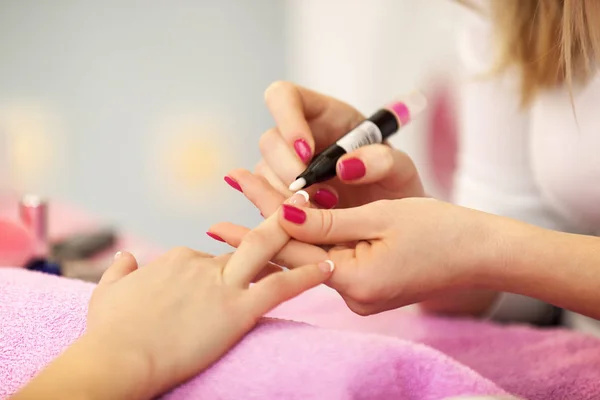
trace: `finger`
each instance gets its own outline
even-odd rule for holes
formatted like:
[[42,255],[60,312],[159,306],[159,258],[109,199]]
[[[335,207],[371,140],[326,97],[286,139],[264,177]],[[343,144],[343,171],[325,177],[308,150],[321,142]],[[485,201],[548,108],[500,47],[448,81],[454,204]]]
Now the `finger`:
[[270,185],[286,198],[290,197],[294,193],[288,190],[288,186],[284,184],[281,180],[266,163],[262,158],[255,167],[254,174],[262,176],[267,179]]
[[[310,161],[314,153],[314,143],[313,136],[307,121],[307,111],[320,112],[326,108],[326,104],[322,101],[322,96],[315,95],[311,96],[311,92],[288,82],[279,81],[270,85],[265,92],[265,101],[277,125],[286,144],[290,145],[290,149],[294,149],[297,159],[305,165]],[[305,95],[311,99],[304,99]]]
[[248,170],[238,169],[229,173],[238,183],[243,190],[244,196],[258,208],[264,217],[268,217],[274,213],[281,205],[285,200],[291,196],[286,197],[270,185],[268,181],[264,177],[250,173]]
[[249,291],[250,298],[249,303],[256,315],[263,315],[280,304],[318,285],[323,283],[331,277],[334,269],[334,265],[332,261],[328,260],[317,264],[307,265],[293,270],[272,274],[257,282]]
[[137,261],[134,256],[130,253],[126,252],[117,252],[114,257],[114,260],[110,267],[105,271],[100,280],[98,284],[101,285],[105,285],[113,283],[126,276],[137,269],[138,267]]
[[295,180],[299,174],[303,172],[306,166],[296,155],[277,129],[270,129],[261,136],[259,143],[260,150],[264,160],[271,169],[286,186]]
[[395,190],[406,189],[406,186],[418,173],[413,161],[406,153],[392,148],[384,144],[376,144],[363,147],[343,156],[337,163],[337,175],[340,180],[347,184],[360,184],[377,183],[387,189],[397,191]]
[[[312,245],[293,240],[291,240],[270,260],[278,265],[290,268],[295,268],[305,265],[314,263],[327,258],[327,251],[317,246]],[[229,223],[219,223],[210,227],[209,232],[213,233],[219,236],[229,245],[236,248],[241,244],[245,235],[251,231],[249,228]]]
[[[280,226],[278,220],[278,216],[275,214],[263,221],[258,227],[247,233],[237,249],[223,270],[223,276],[226,282],[230,284],[246,287],[258,273],[289,241],[289,236]],[[308,201],[308,195],[304,192],[298,192],[287,201],[300,205]]]
[[328,210],[295,207],[291,205],[283,205],[279,213],[279,221],[284,230],[293,238],[302,242],[317,244],[334,244],[355,241],[378,239],[389,225],[393,210],[385,209],[390,206],[391,201],[378,201],[360,207],[344,209]]
[[[281,272],[283,269],[278,265],[272,262],[268,262],[258,274],[254,277],[252,282],[255,282],[269,275],[277,272]],[[229,253],[216,257],[215,256],[215,260],[221,263],[227,263],[230,259],[233,253]]]

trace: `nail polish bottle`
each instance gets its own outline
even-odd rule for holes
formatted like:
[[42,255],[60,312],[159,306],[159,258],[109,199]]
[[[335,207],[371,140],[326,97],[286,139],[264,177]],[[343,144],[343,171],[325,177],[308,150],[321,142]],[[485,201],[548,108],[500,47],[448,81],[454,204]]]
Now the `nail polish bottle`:
[[55,275],[61,275],[61,269],[59,264],[49,261],[48,257],[49,253],[48,237],[47,233],[48,229],[48,202],[39,196],[28,195],[23,197],[19,203],[19,213],[22,224],[32,233],[34,240],[34,253],[32,259],[26,264],[26,268],[32,270]]

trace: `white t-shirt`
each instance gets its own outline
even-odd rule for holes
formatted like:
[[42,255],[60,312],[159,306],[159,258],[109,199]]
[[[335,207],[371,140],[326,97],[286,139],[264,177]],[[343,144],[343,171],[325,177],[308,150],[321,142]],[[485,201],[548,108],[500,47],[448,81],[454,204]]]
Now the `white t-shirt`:
[[[494,64],[490,22],[480,15],[473,14],[459,39],[459,51],[467,75],[460,98],[461,133],[454,201],[458,204],[496,214],[510,217],[549,229],[585,234],[596,235],[600,233],[600,77],[596,77],[583,88],[573,88],[573,104],[567,88],[551,90],[541,94],[527,111],[520,109],[520,95],[519,76],[516,70],[491,78],[482,77]],[[503,294],[492,311],[492,318],[537,322],[546,316],[550,307],[539,301],[511,294]],[[568,312],[565,322],[576,329],[600,334],[600,322]]]

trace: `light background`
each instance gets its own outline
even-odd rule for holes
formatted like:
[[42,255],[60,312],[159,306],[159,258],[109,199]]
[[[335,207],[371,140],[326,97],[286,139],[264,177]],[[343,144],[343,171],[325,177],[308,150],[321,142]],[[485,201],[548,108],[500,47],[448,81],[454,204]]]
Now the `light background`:
[[[368,114],[394,96],[418,88],[427,88],[446,76],[452,76],[455,68],[455,34],[464,11],[450,0],[178,0],[169,2],[156,0],[0,0],[0,183],[24,191],[32,191],[79,204],[114,225],[164,246],[185,245],[215,253],[225,248],[204,236],[208,225],[225,219],[251,226],[261,221],[257,210],[221,180],[230,168],[251,168],[259,158],[258,137],[273,123],[263,103],[263,91],[273,80],[288,79],[341,98]],[[394,139],[394,144],[410,152],[428,183],[428,162],[424,154],[423,122],[416,123]]]

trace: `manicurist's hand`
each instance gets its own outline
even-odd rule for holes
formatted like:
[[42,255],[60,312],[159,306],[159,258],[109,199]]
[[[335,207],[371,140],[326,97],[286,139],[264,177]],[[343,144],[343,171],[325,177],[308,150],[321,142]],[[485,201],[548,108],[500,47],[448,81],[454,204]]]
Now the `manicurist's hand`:
[[[332,144],[365,119],[355,108],[336,99],[287,82],[275,82],[265,92],[266,104],[274,119],[276,125],[264,133],[260,139],[260,149],[263,158],[256,167],[255,172],[265,177],[274,188],[286,199],[292,194],[287,188],[306,167],[314,155]],[[321,208],[334,208],[353,207],[379,200],[423,196],[424,192],[418,173],[411,159],[404,153],[384,144],[363,147],[342,157],[337,164],[337,178],[323,184],[315,185],[308,190],[313,202]]]
[[[89,306],[87,331],[79,340],[26,387],[15,399],[103,398],[118,399],[149,399],[196,375],[221,357],[255,325],[261,316],[281,303],[327,280],[334,266],[326,258],[286,272],[269,263],[289,240],[279,223],[277,214],[247,234],[234,254],[216,257],[186,248],[178,248],[170,251],[150,264],[140,268],[131,254],[119,253],[113,264],[106,272],[93,293]],[[301,205],[307,200],[298,194],[288,202]]]
[[[242,169],[231,172],[247,196],[266,217],[275,212],[286,234],[294,239],[275,258],[277,263],[291,267],[324,259],[335,261],[336,269],[328,284],[339,292],[352,310],[360,314],[371,314],[425,300],[445,292],[476,285],[478,271],[483,272],[480,264],[495,242],[489,238],[486,221],[489,215],[426,198],[416,198],[380,201],[349,209],[329,210],[290,205],[279,206],[283,198],[265,179]],[[231,223],[221,223],[211,227],[210,232],[219,236],[233,246],[237,246],[249,230]]]

